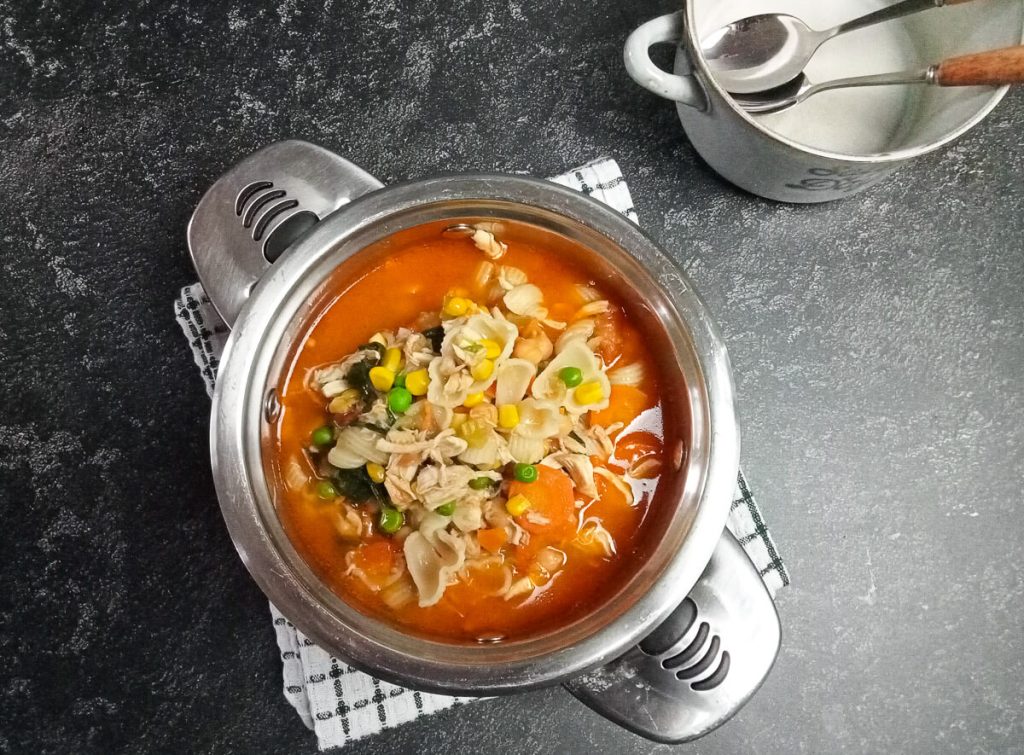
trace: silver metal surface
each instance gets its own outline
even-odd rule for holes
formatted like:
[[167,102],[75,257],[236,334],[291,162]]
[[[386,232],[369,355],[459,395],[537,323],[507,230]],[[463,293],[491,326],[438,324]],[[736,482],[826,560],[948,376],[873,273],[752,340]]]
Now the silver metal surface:
[[[326,649],[379,677],[417,688],[457,694],[514,692],[564,681],[620,655],[676,608],[699,578],[721,538],[734,487],[740,451],[728,354],[708,313],[685,276],[638,227],[613,210],[573,190],[542,181],[515,176],[479,175],[431,179],[376,191],[333,213],[295,244],[271,267],[239,314],[221,362],[211,421],[211,454],[217,491],[228,530],[245,565],[272,602],[301,630]],[[689,416],[688,448],[672,490],[679,490],[672,507],[659,506],[661,519],[644,558],[637,560],[621,587],[609,591],[607,602],[569,625],[522,640],[493,644],[448,643],[421,638],[379,621],[352,608],[324,585],[292,547],[277,516],[262,457],[263,415],[268,390],[275,385],[291,345],[324,282],[340,264],[394,233],[432,222],[443,228],[485,220],[524,223],[567,237],[593,253],[593,272],[603,271],[633,292],[636,305],[654,317],[685,392],[680,398]]]
[[765,113],[778,112],[794,106],[819,93],[835,89],[855,87],[916,84],[934,84],[936,67],[932,66],[924,70],[888,73],[846,78],[814,84],[802,73],[793,80],[779,87],[762,92],[734,96],[735,101],[749,113]]
[[754,566],[734,537],[727,532],[721,539],[705,571],[682,604],[655,631],[619,659],[564,684],[568,690],[585,703],[612,720],[648,738],[671,744],[698,738],[724,723],[755,693],[771,669],[781,641],[781,628],[773,602]]
[[[871,187],[903,165],[956,139],[984,118],[1003,98],[1008,87],[918,88],[902,104],[898,128],[877,138],[878,147],[869,151],[831,149],[814,145],[824,139],[815,132],[813,120],[793,118],[801,131],[799,138],[770,119],[778,116],[747,113],[720,84],[701,53],[701,38],[721,26],[720,13],[754,15],[764,9],[759,0],[732,0],[726,4],[713,0],[685,0],[684,10],[656,18],[638,27],[625,43],[624,60],[628,73],[643,87],[676,103],[678,115],[691,143],[709,165],[728,180],[746,190],[770,199],[798,203],[824,202],[847,197]],[[1006,47],[1020,43],[1024,29],[1024,0],[1007,0],[997,3],[967,3],[938,14],[919,14],[899,22],[913,38],[925,64],[978,49]],[[872,129],[867,119],[859,123],[848,111],[821,114],[821,135],[837,130]],[[662,42],[677,45],[673,72],[664,71],[652,62],[647,49]],[[798,0],[780,0],[779,11],[822,12],[822,5]],[[971,28],[971,35],[957,34],[957,28]],[[814,100],[802,107],[814,108]]]
[[204,289],[226,323],[232,325],[254,286],[283,248],[292,244],[321,219],[361,194],[380,188],[382,184],[357,166],[321,147],[298,141],[282,141],[270,145],[254,153],[234,166],[205,193],[192,216],[187,231],[189,253]]
[[802,73],[808,62],[822,44],[841,34],[899,18],[928,9],[943,6],[945,0],[904,0],[824,30],[814,30],[797,17],[783,13],[768,13],[740,19],[718,29],[702,39],[701,46],[705,60],[721,86],[729,92],[742,94],[760,92],[782,86]]

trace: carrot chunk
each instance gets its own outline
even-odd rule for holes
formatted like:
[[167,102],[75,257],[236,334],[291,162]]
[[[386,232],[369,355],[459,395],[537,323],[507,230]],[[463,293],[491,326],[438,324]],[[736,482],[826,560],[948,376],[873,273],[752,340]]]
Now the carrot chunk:
[[646,393],[632,386],[620,385],[612,385],[608,406],[602,410],[590,413],[590,425],[599,425],[606,427],[617,422],[627,424],[650,405],[649,398]]
[[481,547],[491,553],[497,553],[507,541],[507,531],[502,527],[493,527],[495,528],[482,529],[477,532],[478,541]]
[[530,505],[526,512],[516,519],[524,528],[532,532],[544,533],[554,539],[573,536],[576,529],[576,515],[573,482],[564,472],[544,465],[537,465],[538,478],[532,482],[513,481],[509,488],[509,499],[521,494],[529,501]]

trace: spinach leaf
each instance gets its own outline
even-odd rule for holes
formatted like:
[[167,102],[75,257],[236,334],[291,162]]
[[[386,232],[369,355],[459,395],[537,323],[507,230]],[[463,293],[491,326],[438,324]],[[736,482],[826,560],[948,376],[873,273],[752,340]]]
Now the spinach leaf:
[[364,466],[357,469],[339,469],[334,471],[334,479],[335,485],[341,495],[351,504],[358,505],[374,499],[383,505],[390,505],[390,500],[384,485],[372,482]]
[[370,360],[364,359],[351,366],[344,377],[351,387],[358,389],[367,398],[373,398],[376,393],[369,376],[371,367]]
[[432,348],[435,353],[440,353],[443,340],[445,334],[442,326],[436,326],[423,331],[422,334],[430,341]]

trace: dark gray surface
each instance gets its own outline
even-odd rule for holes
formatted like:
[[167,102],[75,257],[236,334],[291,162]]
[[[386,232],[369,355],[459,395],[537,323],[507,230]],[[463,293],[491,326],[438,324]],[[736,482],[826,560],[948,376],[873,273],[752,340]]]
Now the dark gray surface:
[[[214,500],[207,459],[207,399],[172,317],[170,297],[194,276],[183,256],[184,226],[202,191],[228,164],[268,141],[299,136],[335,149],[387,182],[447,171],[493,169],[548,175],[604,153],[619,158],[645,227],[687,266],[727,335],[738,377],[748,471],[796,582],[779,597],[785,637],[781,657],[762,691],[733,721],[685,752],[1021,752],[1024,739],[1023,526],[1019,511],[1024,470],[1024,97],[1015,95],[954,148],[929,157],[867,194],[819,208],[772,205],[735,191],[708,173],[678,128],[672,107],[630,83],[619,60],[628,30],[673,4],[479,2],[445,3],[332,2],[0,3],[0,369],[0,481],[5,512],[0,542],[0,751],[315,751],[315,743],[280,695],[279,665],[265,601],[233,552]],[[351,751],[637,752],[664,751],[605,722],[558,689],[458,709],[373,738]]]

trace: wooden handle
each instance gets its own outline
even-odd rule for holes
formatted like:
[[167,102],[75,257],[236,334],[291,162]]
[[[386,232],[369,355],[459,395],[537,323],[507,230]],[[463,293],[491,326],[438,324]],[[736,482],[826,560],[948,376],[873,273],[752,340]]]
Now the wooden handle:
[[1024,45],[962,56],[943,61],[937,68],[935,82],[942,86],[998,85],[1020,83],[1024,82]]

